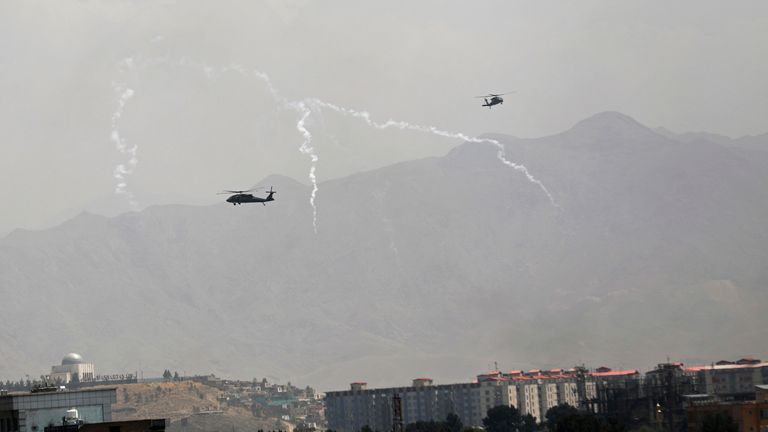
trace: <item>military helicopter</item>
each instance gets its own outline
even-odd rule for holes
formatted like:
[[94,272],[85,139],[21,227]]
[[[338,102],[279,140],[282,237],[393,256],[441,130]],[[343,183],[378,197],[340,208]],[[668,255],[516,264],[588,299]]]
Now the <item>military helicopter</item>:
[[235,205],[239,205],[243,203],[261,203],[266,206],[266,202],[274,201],[273,195],[276,193],[271,186],[266,198],[254,197],[250,192],[264,188],[260,187],[247,190],[224,190],[218,194],[232,194],[226,201]]
[[[490,94],[482,96],[475,96],[475,98],[484,98],[485,104],[481,105],[484,107],[488,106],[489,110],[492,106],[499,104],[503,104],[503,98],[500,96],[513,93],[515,92],[506,92],[508,93],[496,94]],[[490,100],[488,99],[490,96]]]

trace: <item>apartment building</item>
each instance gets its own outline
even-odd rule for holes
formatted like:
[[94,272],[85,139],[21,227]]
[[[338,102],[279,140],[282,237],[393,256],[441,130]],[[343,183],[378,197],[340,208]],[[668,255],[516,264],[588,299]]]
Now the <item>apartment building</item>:
[[762,362],[758,360],[742,359],[735,362],[728,362],[722,361],[715,364],[703,366],[694,366],[686,368],[685,372],[695,376],[701,393],[722,396],[735,396],[752,394],[756,385],[768,384],[768,362]]
[[[527,372],[515,371],[506,374],[499,371],[478,375],[476,382],[444,385],[435,385],[430,378],[416,378],[409,387],[368,389],[365,382],[351,383],[350,390],[325,393],[326,415],[329,429],[340,432],[357,432],[366,425],[377,431],[393,430],[396,413],[400,411],[402,424],[406,425],[418,421],[442,421],[451,413],[458,415],[464,425],[479,427],[488,410],[498,406],[512,406],[517,408],[522,415],[531,415],[540,422],[549,409],[563,402],[575,407],[579,406],[579,395],[575,376],[559,370],[551,371],[532,370]],[[587,397],[597,398],[596,384],[588,379],[584,384]],[[398,399],[400,405],[398,410],[396,406]]]
[[504,379],[489,379],[472,383],[465,383],[445,385],[434,385],[430,378],[418,378],[408,387],[368,389],[366,384],[362,382],[352,383],[350,390],[344,391],[327,392],[325,397],[328,428],[340,432],[356,432],[366,425],[375,430],[384,431],[392,430],[395,422],[396,405],[399,397],[402,421],[404,425],[418,421],[443,420],[451,413],[458,415],[464,425],[481,426],[488,409],[501,405],[514,405],[517,401],[517,393],[515,387],[510,387]]

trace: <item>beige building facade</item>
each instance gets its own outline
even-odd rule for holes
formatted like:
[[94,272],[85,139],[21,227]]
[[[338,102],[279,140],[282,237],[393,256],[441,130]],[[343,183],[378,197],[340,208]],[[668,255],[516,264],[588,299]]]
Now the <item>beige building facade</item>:
[[95,369],[94,364],[85,362],[82,356],[76,353],[68,353],[62,360],[60,365],[51,366],[51,372],[48,376],[49,381],[65,384],[75,381],[93,381],[95,377]]

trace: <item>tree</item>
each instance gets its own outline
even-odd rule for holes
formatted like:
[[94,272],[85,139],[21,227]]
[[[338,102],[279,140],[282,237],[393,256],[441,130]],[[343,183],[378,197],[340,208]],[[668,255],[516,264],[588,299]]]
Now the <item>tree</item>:
[[566,404],[562,404],[553,407],[548,410],[545,415],[546,423],[547,426],[550,431],[555,432],[557,431],[557,423],[560,418],[568,417],[569,416],[578,414],[578,410],[574,407],[570,405]]
[[445,422],[445,429],[449,432],[463,432],[463,424],[459,416],[454,413],[450,413],[446,418]]
[[432,420],[428,421],[418,421],[405,425],[405,432],[465,432],[465,429],[458,415],[452,413],[447,416],[445,421],[436,421]]
[[520,429],[522,419],[519,412],[515,407],[507,406],[498,406],[488,410],[486,416],[482,421],[486,431],[491,432],[514,432]]
[[719,413],[709,414],[703,419],[702,426],[702,432],[737,432],[738,428],[736,424],[730,416],[726,413],[718,412]]
[[568,404],[563,404],[561,405],[553,406],[552,408],[548,409],[546,414],[544,414],[544,418],[547,424],[547,428],[552,432],[555,432],[557,429],[557,421],[562,418],[578,414],[580,411]]
[[179,381],[180,379],[180,377],[177,371],[175,371],[173,375],[173,381]]
[[637,429],[633,429],[633,431],[631,432],[659,432],[659,429],[657,429],[648,425],[644,425]]
[[625,424],[621,423],[618,419],[614,418],[608,418],[604,423],[602,427],[602,432],[625,432],[626,428]]
[[598,418],[593,413],[576,413],[578,414],[568,415],[557,420],[556,427],[557,432],[593,432],[601,430],[601,424]]
[[172,379],[172,372],[171,374],[170,370],[166,369],[163,373],[163,377],[165,381],[170,381],[171,377]]
[[538,430],[537,425],[537,421],[536,417],[535,417],[530,414],[525,414],[527,415],[522,416],[520,425],[517,429],[521,432],[535,432]]
[[405,432],[444,432],[443,430],[444,424],[441,422],[436,422],[432,420],[430,421],[419,421],[406,425]]

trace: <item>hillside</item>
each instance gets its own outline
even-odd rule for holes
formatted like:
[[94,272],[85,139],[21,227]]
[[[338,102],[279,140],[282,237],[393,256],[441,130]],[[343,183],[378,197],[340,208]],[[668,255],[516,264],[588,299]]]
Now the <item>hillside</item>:
[[113,405],[112,412],[115,421],[155,418],[164,418],[170,421],[168,430],[189,432],[219,430],[223,431],[240,430],[291,430],[291,425],[278,419],[265,417],[255,417],[250,411],[240,407],[231,407],[226,404],[220,404],[219,399],[222,393],[218,389],[195,382],[186,381],[181,382],[126,384],[117,386],[117,403]]
[[45,370],[50,353],[81,351],[101,368],[112,370],[163,370],[212,371],[218,375],[240,377],[267,375],[329,389],[345,388],[347,382],[362,378],[373,385],[400,385],[414,376],[430,376],[441,382],[464,379],[496,360],[504,368],[567,366],[582,362],[646,368],[668,357],[685,361],[709,361],[746,355],[765,356],[768,292],[768,153],[705,140],[678,140],[648,128],[620,113],[601,113],[560,134],[531,140],[490,134],[505,145],[509,159],[524,163],[552,192],[559,206],[554,208],[540,189],[498,161],[493,146],[465,143],[443,157],[416,160],[319,184],[319,234],[313,234],[307,187],[277,175],[261,182],[278,190],[277,202],[265,206],[160,206],[111,218],[83,214],[51,230],[13,233],[0,241],[0,289],[8,312],[0,316],[2,353],[0,376],[19,376],[21,367]]
[[220,409],[218,398],[221,392],[215,388],[191,381],[185,382],[151,383],[123,384],[117,386],[117,400],[112,409],[114,420],[130,420],[150,418],[164,418],[169,419],[173,422],[189,416],[200,411],[215,411]]

